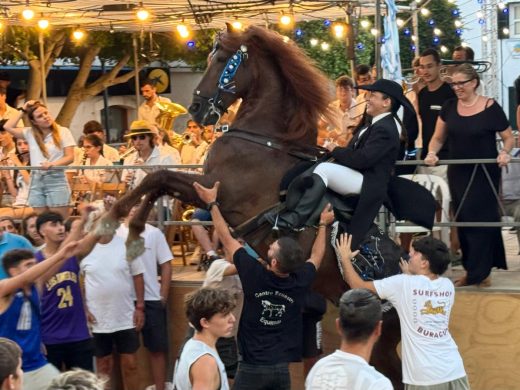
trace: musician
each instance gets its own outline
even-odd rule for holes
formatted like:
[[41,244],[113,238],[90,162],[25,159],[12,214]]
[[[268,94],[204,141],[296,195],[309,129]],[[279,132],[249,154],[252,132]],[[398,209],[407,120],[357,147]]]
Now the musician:
[[185,132],[191,134],[191,141],[189,145],[184,145],[181,151],[181,159],[183,164],[199,164],[202,162],[205,155],[208,149],[209,145],[202,137],[202,134],[204,130],[203,127],[193,120],[188,120],[186,130]]
[[[132,148],[135,148],[135,152],[129,155],[124,161],[124,165],[140,166],[153,165],[176,165],[181,163],[170,154],[162,154],[155,143],[156,134],[149,123],[140,119],[131,123],[130,131],[124,136],[131,139]],[[129,189],[135,188],[152,169],[123,170],[123,181],[127,182]]]
[[[92,132],[91,134],[84,136],[83,143],[84,157],[81,165],[88,166],[109,166],[113,165],[113,162],[104,157],[102,149],[104,144],[102,140]],[[93,182],[102,183],[110,181],[111,177],[114,176],[113,172],[102,169],[87,169],[79,171],[82,181],[87,182]]]
[[165,97],[159,96],[158,97],[157,92],[155,85],[156,83],[152,80],[146,79],[141,85],[141,93],[145,101],[139,106],[138,113],[138,120],[143,120],[148,122],[151,124],[157,124],[157,119],[160,114],[160,110],[156,105],[157,102],[165,102],[170,104],[171,100]]
[[83,129],[83,133],[85,136],[93,134],[100,138],[103,143],[102,150],[102,154],[104,158],[112,162],[119,162],[120,158],[118,151],[114,148],[106,144],[106,135],[102,125],[98,121],[92,120],[85,123]]
[[[348,76],[344,75],[337,78],[335,82],[337,99],[330,103],[329,106],[334,113],[336,121],[334,124],[327,123],[320,119],[318,126],[320,133],[327,134],[324,139],[325,143],[331,139],[334,139],[336,143],[342,146],[346,146],[352,137],[352,131],[359,121],[360,118],[354,119],[353,116],[353,108],[355,107],[356,103],[354,99],[354,81]],[[339,128],[335,127],[339,125]]]

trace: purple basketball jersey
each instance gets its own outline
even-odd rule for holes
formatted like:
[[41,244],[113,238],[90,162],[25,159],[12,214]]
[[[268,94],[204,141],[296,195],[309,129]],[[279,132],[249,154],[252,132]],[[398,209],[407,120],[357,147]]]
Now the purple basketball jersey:
[[[80,286],[78,261],[74,256],[65,261],[59,271],[54,275],[44,284],[41,299],[41,318],[42,340],[45,344],[51,345],[85,340],[90,338]],[[42,252],[38,251],[35,255],[38,262],[45,260]]]

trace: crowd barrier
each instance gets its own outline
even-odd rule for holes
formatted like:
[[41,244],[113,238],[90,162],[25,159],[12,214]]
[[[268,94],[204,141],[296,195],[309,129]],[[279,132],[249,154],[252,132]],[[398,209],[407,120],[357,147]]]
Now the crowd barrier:
[[[443,227],[520,227],[520,222],[508,221],[498,222],[463,222],[450,221],[446,222],[435,222],[433,226],[442,228]],[[121,165],[93,166],[73,165],[67,166],[56,166],[51,169],[57,170],[74,171],[97,169],[95,170],[109,170],[113,171],[134,170],[143,168],[143,166]],[[463,160],[447,159],[438,161],[438,165],[458,165],[481,164],[496,164],[496,159],[469,159]],[[189,164],[181,164],[177,165],[147,165],[146,170],[157,170],[164,169],[181,170],[190,173],[187,169],[198,169],[204,167],[201,165]],[[165,226],[185,226],[200,225],[211,226],[213,222],[195,221],[151,221],[161,228]],[[9,166],[0,166],[0,170],[25,170],[29,171],[36,170],[46,170],[39,166],[27,166],[23,167]],[[396,166],[423,166],[423,160],[409,160],[407,161],[397,161]],[[413,226],[408,222],[396,221],[394,226]],[[520,163],[520,158],[512,158],[510,164],[516,164]],[[161,202],[158,202],[159,209],[165,206]],[[161,211],[157,215],[164,215]],[[198,172],[191,172],[195,175]]]

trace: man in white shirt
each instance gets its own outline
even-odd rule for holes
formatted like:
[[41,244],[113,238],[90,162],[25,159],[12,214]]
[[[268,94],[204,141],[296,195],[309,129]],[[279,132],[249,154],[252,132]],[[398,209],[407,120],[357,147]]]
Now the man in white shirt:
[[469,390],[469,385],[461,356],[448,328],[450,313],[453,306],[455,292],[453,284],[449,279],[441,276],[446,270],[450,262],[448,249],[443,242],[429,236],[413,242],[409,262],[401,261],[401,267],[405,273],[374,281],[363,281],[354,269],[351,260],[359,251],[351,252],[351,237],[344,234],[336,244],[340,255],[346,282],[353,288],[366,288],[376,293],[381,299],[385,299],[392,303],[399,315],[402,339],[403,381],[406,390],[436,389]]
[[[151,126],[148,122],[141,120],[132,122],[129,133],[125,137],[131,138],[131,142],[136,151],[128,156],[124,161],[124,165],[129,166],[143,166],[166,165],[176,165],[181,162],[174,160],[174,156],[170,154],[162,154],[155,143],[155,137],[156,135]],[[134,189],[152,169],[132,169],[124,170],[121,179],[127,183],[130,190]]]
[[141,93],[145,101],[139,106],[138,113],[138,119],[146,121],[151,124],[157,124],[157,119],[161,112],[156,105],[157,102],[164,102],[168,103],[172,101],[168,98],[162,97],[157,95],[157,91],[155,86],[155,82],[151,80],[145,80],[141,85]]
[[333,389],[338,390],[392,390],[393,386],[387,378],[368,364],[374,345],[381,335],[382,323],[382,313],[381,302],[371,291],[364,289],[353,289],[344,293],[339,302],[339,316],[336,320],[336,328],[341,337],[341,345],[339,350],[317,362],[312,369],[306,379],[306,389],[319,390]]
[[113,366],[113,348],[120,354],[123,381],[126,389],[135,390],[139,389],[139,381],[137,375],[137,360],[136,353],[140,345],[138,332],[142,329],[144,322],[144,283],[143,279],[144,265],[139,257],[131,261],[127,261],[125,243],[123,239],[115,235],[102,236],[92,250],[80,263],[81,272],[84,277],[87,315],[93,335],[94,343],[94,351],[98,373],[110,377]]
[[[166,379],[166,357],[168,350],[167,310],[166,309],[172,273],[171,263],[173,259],[173,255],[163,233],[157,228],[147,223],[141,236],[144,240],[145,252],[137,258],[144,264],[144,281],[145,289],[144,300],[145,324],[142,330],[143,341],[144,345],[149,351],[151,369],[156,390],[164,390]],[[126,241],[129,232],[128,224],[139,206],[134,206],[122,225],[116,230],[116,235]],[[160,284],[158,280],[158,267],[160,267]]]

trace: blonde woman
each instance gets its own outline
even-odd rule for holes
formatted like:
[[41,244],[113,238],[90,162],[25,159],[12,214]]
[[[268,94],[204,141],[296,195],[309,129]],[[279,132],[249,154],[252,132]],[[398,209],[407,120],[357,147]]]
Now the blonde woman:
[[[434,166],[439,160],[437,154],[445,143],[449,143],[450,159],[496,159],[497,164],[461,165],[450,165],[448,169],[448,180],[457,222],[500,222],[498,201],[495,195],[498,190],[501,172],[500,168],[508,165],[511,158],[510,153],[515,143],[511,127],[502,107],[493,99],[479,94],[480,79],[478,74],[470,64],[463,64],[454,68],[449,85],[453,88],[457,98],[446,101],[441,110],[433,136],[428,146],[428,153],[424,161],[428,165]],[[507,269],[505,253],[500,227],[457,227],[462,253],[462,262],[467,274],[455,282],[455,286],[474,285],[485,287],[490,285],[490,272],[493,267]],[[496,140],[497,133],[504,143],[501,150],[497,151]]]
[[[14,137],[28,141],[30,153],[30,161],[32,166],[41,166],[42,170],[31,171],[28,203],[38,214],[46,210],[58,212],[66,218],[70,212],[70,190],[63,170],[52,167],[68,165],[73,161],[75,141],[69,129],[58,125],[50,114],[46,106],[38,101],[30,100],[19,109],[20,113],[11,117],[4,125],[4,129],[11,133]],[[27,114],[32,127],[16,127],[23,114]]]

